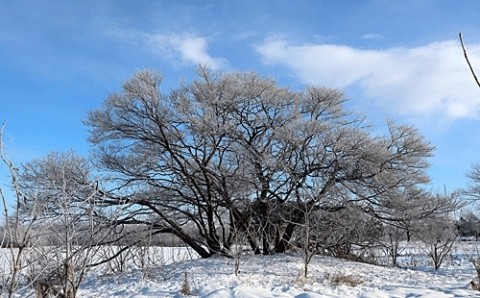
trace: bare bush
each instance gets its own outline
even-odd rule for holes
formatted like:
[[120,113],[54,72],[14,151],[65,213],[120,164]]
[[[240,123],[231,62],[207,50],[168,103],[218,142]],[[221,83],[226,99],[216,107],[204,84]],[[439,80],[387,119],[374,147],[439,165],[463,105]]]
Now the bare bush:
[[337,286],[342,285],[346,285],[351,287],[355,287],[363,283],[362,279],[353,275],[350,275],[338,273],[339,274],[328,274],[326,275],[326,279],[332,284]]
[[192,295],[192,291],[188,277],[188,273],[186,271],[184,274],[184,279],[182,285],[182,289],[181,287],[180,293],[186,296],[190,296]]
[[247,232],[245,231],[236,231],[234,236],[235,238],[232,243],[232,244],[229,249],[229,253],[232,258],[233,256],[234,264],[234,273],[237,277],[240,272],[240,267],[243,261],[244,256],[246,252],[247,246],[248,248]]
[[390,258],[392,266],[398,266],[397,260],[401,253],[407,248],[409,244],[406,229],[403,228],[396,225],[388,225],[384,227],[384,236],[380,240],[382,247]]
[[30,213],[30,221],[24,221],[20,216],[20,210],[24,197],[19,181],[19,177],[18,168],[16,168],[11,160],[6,157],[4,150],[3,137],[5,124],[3,124],[0,133],[0,157],[3,163],[9,170],[14,199],[14,208],[12,214],[10,214],[6,199],[4,193],[0,187],[0,198],[2,202],[3,210],[3,216],[5,220],[3,227],[2,247],[6,247],[10,250],[7,257],[2,288],[2,292],[6,292],[9,298],[14,296],[21,285],[26,286],[27,281],[25,277],[24,272],[29,263],[30,252],[33,247],[37,246],[37,241],[34,237],[33,227],[37,220],[36,214]]
[[39,245],[29,246],[27,279],[36,287],[39,292],[55,292],[67,298],[76,297],[78,289],[92,263],[98,261],[95,257],[100,249],[100,244],[109,242],[113,214],[109,214],[110,218],[106,220],[100,215],[102,211],[97,207],[96,203],[101,195],[99,182],[94,181],[91,177],[92,168],[87,160],[78,156],[72,152],[65,153],[52,153],[41,159],[34,160],[22,166],[18,173],[18,187],[22,200],[18,202],[15,216],[31,227],[30,241]]
[[419,239],[423,249],[432,260],[435,270],[439,269],[446,257],[448,257],[451,249],[458,235],[458,232],[452,220],[444,217],[442,218],[429,219],[422,223],[417,233]]
[[476,271],[477,276],[472,280],[470,284],[474,290],[480,291],[480,258],[477,258],[473,263],[474,267]]

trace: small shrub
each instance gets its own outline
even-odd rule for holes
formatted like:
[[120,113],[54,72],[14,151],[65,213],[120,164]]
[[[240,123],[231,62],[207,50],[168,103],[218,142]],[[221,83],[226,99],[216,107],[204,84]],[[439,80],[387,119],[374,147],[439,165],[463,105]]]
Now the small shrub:
[[184,281],[182,285],[181,291],[180,291],[182,295],[188,296],[192,295],[191,287],[188,280],[188,274],[189,273],[185,272]]
[[470,282],[470,286],[471,285],[473,290],[480,291],[480,279],[477,277],[476,277]]
[[328,281],[334,285],[338,286],[341,285],[346,285],[352,287],[358,286],[359,285],[363,283],[363,281],[357,277],[356,277],[352,275],[341,274],[337,274],[333,275],[327,274],[326,278],[327,278]]
[[307,277],[305,276],[303,271],[300,271],[295,280],[295,284],[300,286],[304,286],[305,285],[307,281]]
[[35,292],[36,298],[47,298],[51,296],[52,296],[56,297],[61,295],[55,285],[42,281],[35,281],[33,285]]
[[473,261],[473,264],[476,270],[477,276],[471,281],[471,285],[474,290],[480,291],[480,258],[476,259],[478,260]]

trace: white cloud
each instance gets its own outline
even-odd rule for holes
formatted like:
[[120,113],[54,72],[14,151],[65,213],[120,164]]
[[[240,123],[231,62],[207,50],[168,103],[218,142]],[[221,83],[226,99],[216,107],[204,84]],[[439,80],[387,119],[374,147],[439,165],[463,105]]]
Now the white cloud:
[[[455,41],[438,42],[415,48],[393,48],[382,50],[363,50],[341,45],[329,44],[307,45],[291,45],[284,40],[269,40],[255,47],[261,55],[265,64],[276,65],[282,65],[288,68],[303,82],[309,84],[316,84],[342,88],[353,86],[358,86],[365,96],[374,100],[400,113],[411,113],[421,116],[428,115],[445,116],[451,119],[480,116],[480,90],[476,86],[464,60],[459,43]],[[472,61],[476,61],[480,73],[480,45],[469,45],[469,54]]]
[[152,53],[165,59],[168,59],[175,63],[194,64],[198,64],[207,65],[214,69],[218,69],[226,64],[226,60],[222,58],[212,56],[208,52],[208,44],[206,38],[187,33],[179,34],[156,34],[134,31],[118,30],[111,30],[107,33],[129,42],[138,43],[144,48]]
[[208,47],[207,40],[203,37],[186,34],[181,35],[177,34],[164,35],[160,34],[145,34],[144,36],[147,47],[160,55],[166,55],[171,58],[178,59],[185,63],[198,64],[207,65],[215,69],[220,68],[225,63],[224,59],[213,57],[208,53]]

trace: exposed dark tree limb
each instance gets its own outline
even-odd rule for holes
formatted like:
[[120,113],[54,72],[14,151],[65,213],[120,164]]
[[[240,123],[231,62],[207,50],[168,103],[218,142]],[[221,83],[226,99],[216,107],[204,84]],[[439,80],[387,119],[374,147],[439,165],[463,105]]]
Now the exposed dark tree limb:
[[463,40],[462,35],[463,34],[459,33],[459,38],[462,48],[465,59],[473,76],[476,83],[479,88],[480,88],[480,82],[476,75],[476,74],[471,64],[465,47],[464,44]]

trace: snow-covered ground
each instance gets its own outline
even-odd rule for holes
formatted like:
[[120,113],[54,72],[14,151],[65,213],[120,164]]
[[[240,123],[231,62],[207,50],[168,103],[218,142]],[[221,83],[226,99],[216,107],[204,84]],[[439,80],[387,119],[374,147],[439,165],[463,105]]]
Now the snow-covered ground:
[[86,280],[80,293],[80,297],[185,297],[182,293],[186,280],[193,296],[214,298],[227,297],[237,298],[260,297],[295,297],[299,298],[316,297],[446,297],[480,297],[480,293],[471,289],[469,283],[475,276],[475,271],[467,252],[473,250],[468,244],[458,243],[453,249],[451,254],[439,271],[434,271],[425,257],[409,252],[400,259],[401,263],[418,265],[415,269],[391,268],[319,256],[314,257],[309,267],[309,277],[306,281],[302,278],[303,266],[301,255],[292,254],[267,256],[242,256],[239,276],[234,276],[234,260],[221,257],[191,260],[192,254],[181,255],[181,251],[167,251],[164,255],[164,265],[152,268],[145,273],[138,269],[114,275],[98,271]]
[[305,281],[301,278],[302,262],[300,256],[290,255],[276,255],[272,256],[255,256],[247,258],[242,265],[238,277],[233,274],[233,261],[223,258],[215,258],[180,262],[153,269],[147,276],[142,278],[141,271],[136,271],[113,275],[103,275],[99,272],[95,277],[91,276],[84,284],[80,297],[183,297],[181,291],[185,281],[185,274],[193,296],[212,298],[229,297],[245,298],[250,297],[296,297],[300,298],[317,297],[480,297],[480,293],[470,289],[469,283],[474,276],[473,266],[467,269],[461,266],[453,268],[449,267],[436,272],[432,272],[383,267],[325,257],[317,257],[313,259],[310,268],[310,278]]
[[321,256],[314,256],[309,267],[309,277],[306,281],[302,278],[303,266],[301,254],[285,254],[269,256],[258,256],[244,255],[241,260],[239,276],[234,275],[234,260],[221,257],[207,259],[196,259],[194,254],[183,248],[164,248],[161,253],[151,254],[156,258],[157,265],[150,265],[144,271],[129,266],[124,272],[111,273],[108,268],[98,269],[90,274],[81,287],[79,297],[188,297],[181,293],[187,282],[192,296],[213,298],[286,297],[306,298],[311,297],[433,297],[437,298],[448,297],[480,297],[480,293],[471,289],[469,284],[476,274],[469,255],[472,250],[471,245],[458,242],[439,271],[434,270],[425,256],[409,251],[400,259],[400,263],[406,266],[415,264],[416,268],[394,268],[349,261]]

